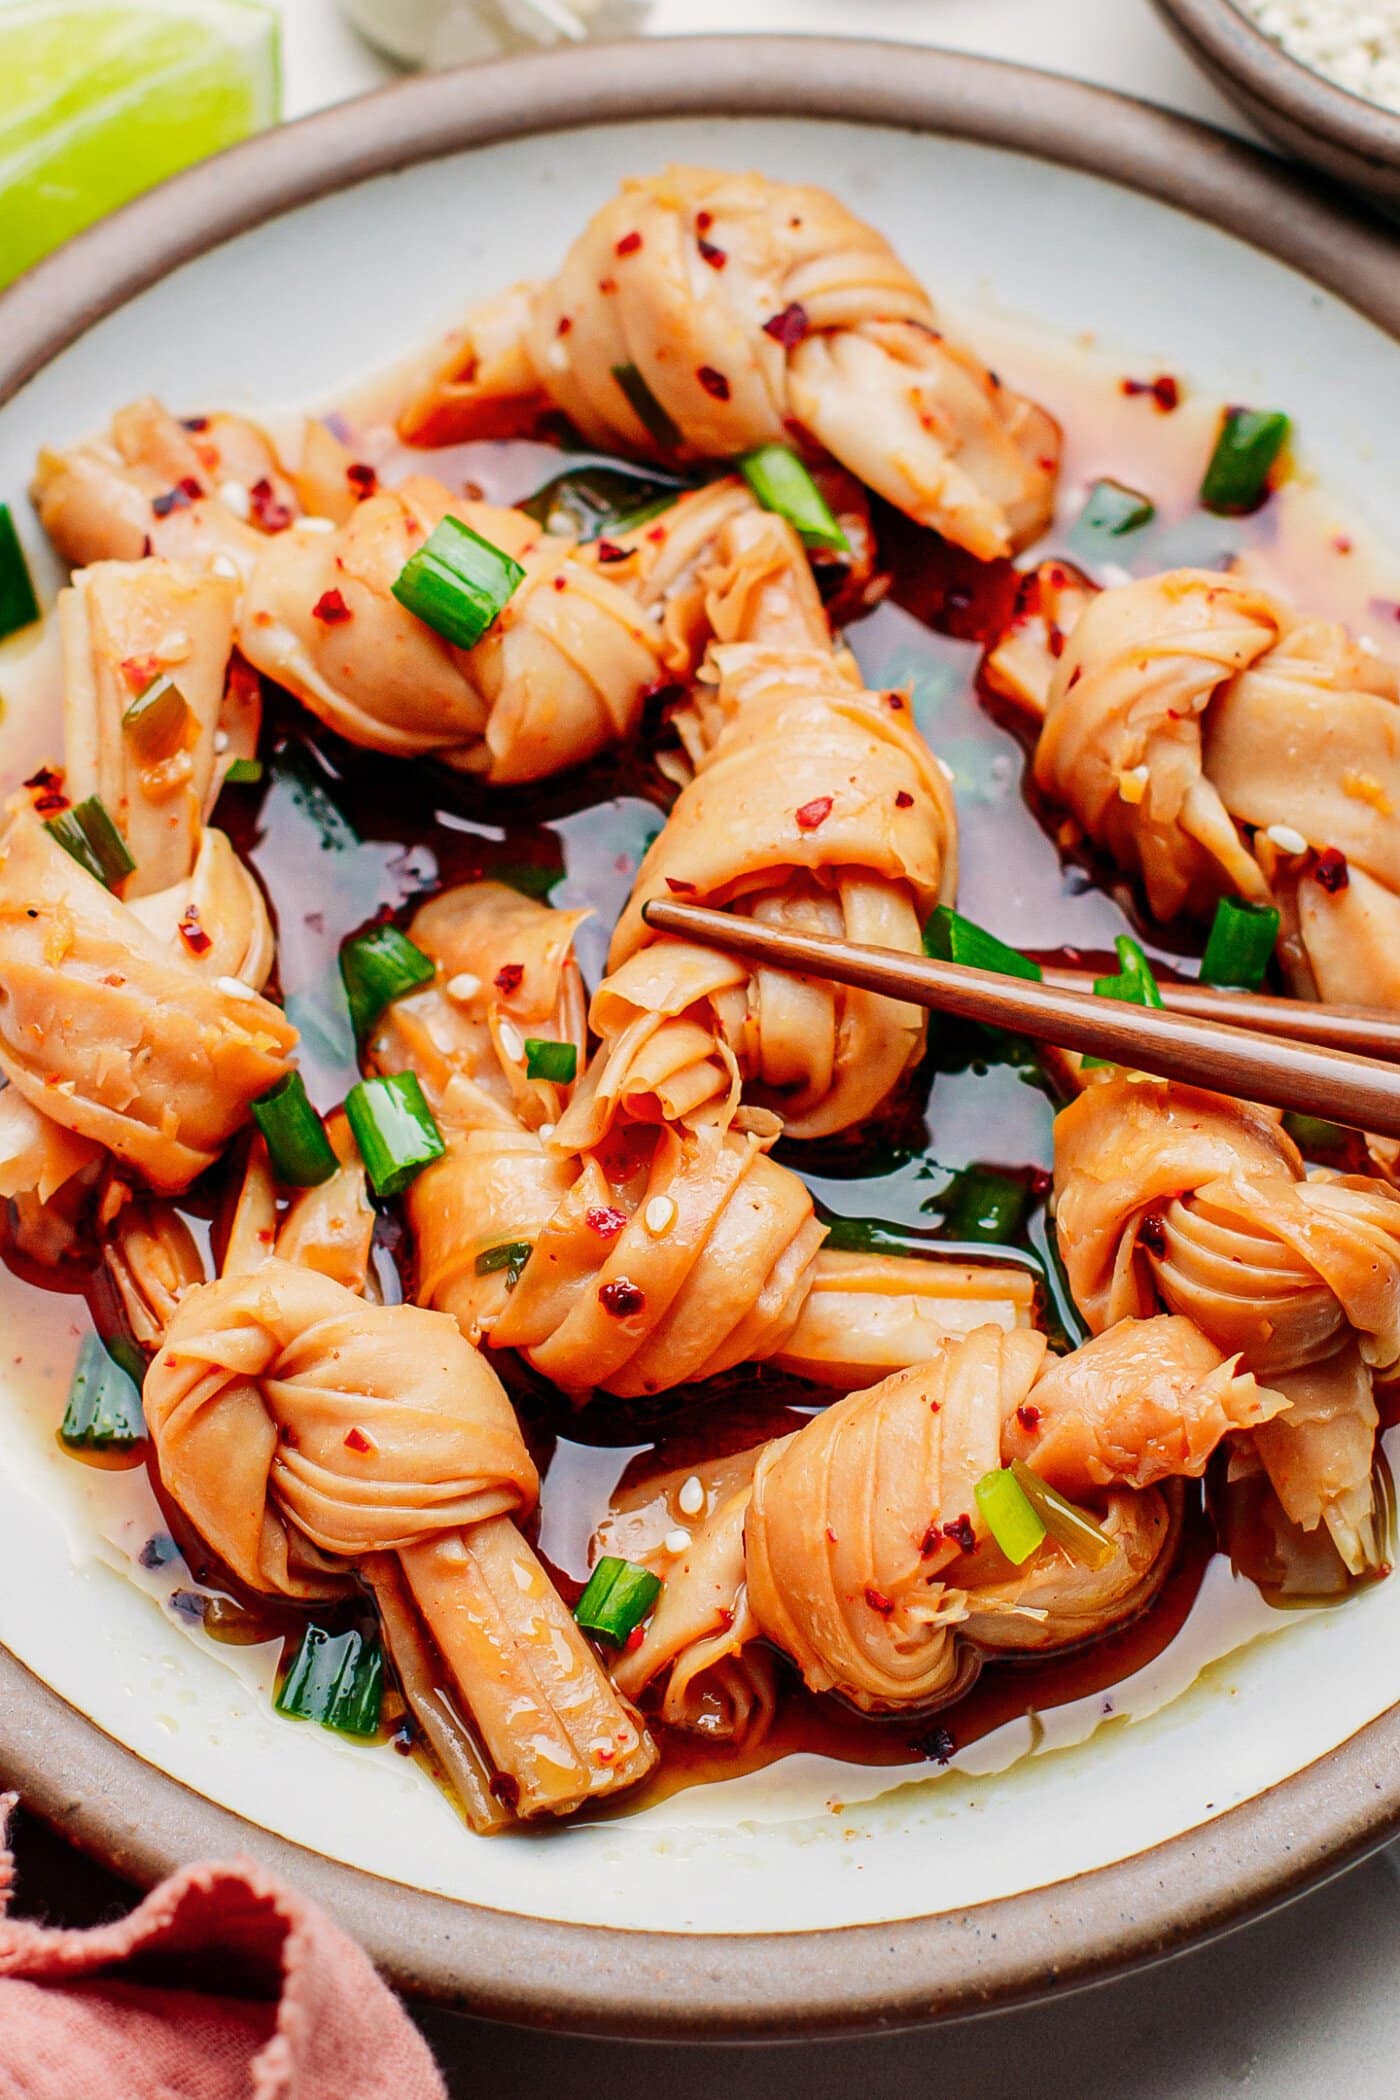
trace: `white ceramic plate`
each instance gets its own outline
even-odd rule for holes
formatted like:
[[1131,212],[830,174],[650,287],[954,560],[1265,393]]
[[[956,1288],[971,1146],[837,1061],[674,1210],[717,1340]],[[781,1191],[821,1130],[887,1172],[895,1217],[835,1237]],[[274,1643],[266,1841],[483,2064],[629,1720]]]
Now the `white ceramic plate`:
[[[69,1302],[54,1300],[49,1332],[5,1330],[6,1458],[0,1477],[0,1641],[47,1687],[150,1765],[259,1828],[386,1881],[534,1919],[696,1935],[795,1933],[966,1910],[1120,1861],[1193,1831],[1322,1759],[1400,1699],[1400,1583],[1383,1583],[1338,1612],[1280,1617],[1238,1583],[1228,1600],[1237,1646],[1214,1661],[1180,1642],[1135,1685],[1048,1717],[1001,1730],[943,1769],[846,1771],[807,1757],[678,1797],[643,1815],[549,1834],[477,1840],[462,1828],[416,1765],[277,1718],[269,1707],[267,1656],[217,1648],[161,1606],[131,1567],[143,1522],[117,1506],[108,1476],[76,1466],[54,1444],[55,1407],[77,1344]],[[323,403],[453,320],[473,297],[549,265],[622,176],[675,159],[754,165],[775,176],[824,182],[883,230],[939,299],[1013,362],[1028,355],[1024,322],[1063,344],[1090,331],[1107,369],[1175,372],[1203,397],[1285,404],[1297,418],[1307,465],[1353,521],[1400,547],[1400,495],[1380,418],[1400,385],[1400,348],[1381,327],[1259,248],[1136,190],[1001,146],[818,117],[686,115],[505,139],[383,174],[262,223],[163,276],[55,355],[0,411],[0,493],[21,515],[36,444],[77,439],[127,399],[152,391],[179,407]],[[899,116],[896,72],[942,98],[996,97],[998,69],[887,51],[880,76]],[[1100,111],[1184,152],[1207,135],[1078,89],[1038,82],[1067,127]],[[144,266],[128,240],[96,249],[95,296]],[[4,770],[53,741],[20,714],[0,729]],[[487,87],[476,77],[461,91],[478,132],[489,125]],[[398,126],[411,155],[413,103],[401,99],[377,124]],[[46,591],[58,580],[31,524],[25,531]],[[668,45],[646,59],[684,75],[688,47]],[[790,76],[798,47],[755,43],[755,66],[786,50]],[[1241,152],[1235,160],[1266,201],[1270,182]],[[521,104],[520,69],[507,69],[501,103]],[[302,171],[315,162],[314,122],[296,148]],[[1001,73],[1009,109],[1031,77]],[[436,94],[436,119],[448,122],[442,82],[403,94]],[[55,326],[75,280],[55,288]],[[355,112],[336,112],[341,151]],[[1005,821],[1031,824],[1014,799]],[[33,292],[18,319],[34,330]]]

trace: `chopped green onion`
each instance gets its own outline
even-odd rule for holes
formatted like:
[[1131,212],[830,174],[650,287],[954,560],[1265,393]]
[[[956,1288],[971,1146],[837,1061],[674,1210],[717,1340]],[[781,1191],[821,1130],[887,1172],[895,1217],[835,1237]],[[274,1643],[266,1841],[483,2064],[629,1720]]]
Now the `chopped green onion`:
[[94,794],[46,824],[46,828],[62,848],[90,874],[110,890],[133,871],[136,865],[120,833],[99,797]]
[[445,1152],[445,1142],[415,1074],[408,1071],[389,1077],[371,1079],[357,1084],[346,1097],[345,1111],[376,1196],[398,1196],[424,1168]]
[[555,1040],[525,1038],[526,1079],[551,1081],[562,1084],[570,1083],[576,1078],[578,1057],[575,1045]]
[[1124,537],[1145,527],[1157,516],[1155,506],[1150,498],[1112,479],[1101,479],[1094,484],[1073,529],[1073,538],[1082,541]]
[[383,1646],[377,1636],[350,1629],[337,1634],[313,1624],[307,1626],[275,1700],[276,1710],[289,1717],[310,1719],[339,1732],[361,1738],[374,1736],[379,1729],[384,1681]]
[[627,362],[611,366],[611,374],[641,423],[658,447],[665,451],[677,451],[681,442],[681,433],[668,413],[652,392],[636,364]]
[[[1095,995],[1149,1008],[1162,1009],[1163,1001],[1153,973],[1141,946],[1129,936],[1121,935],[1114,940],[1120,968],[1117,974],[1097,978],[1092,986]],[[1082,1069],[1098,1069],[1114,1061],[1086,1055],[1082,1059]]]
[[271,1165],[276,1178],[287,1187],[316,1187],[331,1178],[339,1164],[320,1116],[309,1101],[301,1073],[293,1069],[279,1083],[252,1103],[253,1117],[266,1142]]
[[1205,509],[1221,515],[1244,515],[1259,508],[1269,492],[1269,476],[1290,432],[1290,420],[1284,413],[1232,408],[1225,411],[1213,452],[1201,484],[1200,501]]
[[392,593],[408,610],[459,649],[471,650],[491,627],[526,574],[520,563],[449,514],[404,565],[391,587]]
[[11,512],[7,504],[0,503],[0,641],[38,620],[40,610],[27,563],[19,541]]
[[1095,1521],[1046,1482],[1021,1460],[1014,1460],[1010,1470],[1025,1497],[1049,1534],[1071,1557],[1094,1570],[1100,1570],[1111,1561],[1116,1550],[1112,1540]]
[[88,1334],[81,1346],[59,1435],[64,1444],[74,1449],[129,1450],[147,1435],[138,1384],[124,1367],[115,1361],[96,1334]]
[[548,532],[589,542],[603,535],[628,531],[673,505],[688,484],[677,477],[622,462],[599,461],[568,470],[550,480],[519,506]]
[[1200,973],[1203,984],[1257,991],[1263,980],[1276,942],[1280,921],[1279,909],[1226,897],[1219,901],[1205,950]]
[[944,1201],[944,1231],[955,1240],[1002,1244],[1012,1239],[1024,1216],[1029,1194],[1024,1183],[986,1168],[971,1167],[956,1175]]
[[805,464],[791,448],[771,442],[739,457],[736,464],[761,506],[785,519],[798,533],[806,545],[849,554],[850,548],[848,540]]
[[618,1557],[604,1556],[595,1566],[584,1592],[573,1609],[579,1626],[615,1646],[621,1646],[652,1609],[663,1585],[652,1571]]
[[434,978],[435,966],[431,959],[393,924],[380,924],[345,944],[340,953],[340,969],[356,1036],[362,1043],[388,1004]]
[[947,906],[938,906],[924,927],[923,943],[926,954],[933,958],[971,967],[994,971],[1033,981],[1041,981],[1043,974],[1041,966]]
[[833,1251],[910,1254],[916,1251],[916,1244],[893,1228],[873,1219],[824,1213],[820,1219],[827,1231],[824,1248]]
[[149,682],[121,717],[123,733],[144,764],[154,765],[173,756],[186,742],[192,718],[189,706],[180,690],[169,677],[159,676]]
[[1023,1564],[1044,1540],[1048,1529],[1009,1467],[986,1473],[975,1485],[974,1496],[981,1514],[998,1548],[1013,1565]]
[[504,1270],[507,1291],[514,1289],[533,1251],[533,1242],[518,1241],[499,1244],[480,1253],[475,1260],[475,1274],[482,1276]]
[[1283,1118],[1283,1128],[1303,1152],[1335,1151],[1347,1145],[1354,1133],[1327,1119],[1289,1111]]
[[256,784],[262,780],[264,768],[260,759],[240,757],[234,759],[229,765],[224,776],[226,785],[235,785]]

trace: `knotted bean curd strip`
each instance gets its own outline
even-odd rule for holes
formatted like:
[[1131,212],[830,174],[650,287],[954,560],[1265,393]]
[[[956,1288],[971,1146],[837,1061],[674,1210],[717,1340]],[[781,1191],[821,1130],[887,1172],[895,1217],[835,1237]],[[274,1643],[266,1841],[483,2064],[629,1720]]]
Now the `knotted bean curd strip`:
[[1272,1112],[1168,1082],[1107,1078],[1092,1086],[1056,1120],[1055,1174],[1058,1237],[1074,1299],[1093,1329],[1161,1306],[1190,1317],[1220,1348],[1241,1352],[1244,1362],[1291,1403],[1254,1437],[1286,1515],[1305,1530],[1324,1522],[1347,1566],[1356,1573],[1376,1557],[1372,1469],[1377,1413],[1371,1387],[1372,1369],[1388,1374],[1400,1359],[1400,1199],[1380,1180],[1324,1174],[1306,1180],[1299,1152]]
[[273,1257],[249,1272],[199,1287],[182,1298],[145,1382],[147,1414],[165,1486],[185,1514],[240,1580],[255,1590],[311,1600],[344,1589],[351,1566],[364,1556],[396,1555],[413,1602],[495,1770],[498,1796],[519,1815],[559,1814],[641,1778],[654,1760],[654,1748],[612,1689],[535,1556],[510,1519],[531,1509],[539,1485],[503,1388],[450,1320],[416,1307],[371,1305],[330,1279]]
[[68,1130],[103,1145],[158,1190],[180,1190],[215,1159],[250,1111],[252,1101],[282,1077],[296,1037],[284,1015],[241,982],[232,990],[171,949],[60,849],[34,817],[23,811],[14,818],[0,846],[0,1068],[32,1105]]
[[476,309],[452,339],[448,358],[404,408],[399,427],[409,442],[437,444],[528,429],[552,403],[591,444],[641,455],[725,458],[789,442],[794,422],[891,502],[982,558],[1006,554],[1034,537],[1049,516],[1060,438],[1052,419],[939,333],[931,301],[881,237],[820,188],[675,165],[656,177],[630,181],[590,222],[551,281],[514,289]]

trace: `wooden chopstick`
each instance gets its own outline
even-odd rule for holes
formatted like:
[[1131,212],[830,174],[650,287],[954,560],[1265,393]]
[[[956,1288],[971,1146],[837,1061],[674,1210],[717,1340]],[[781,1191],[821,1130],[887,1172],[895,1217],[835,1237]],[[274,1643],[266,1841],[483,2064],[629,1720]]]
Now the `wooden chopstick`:
[[[646,905],[643,916],[652,929],[700,941],[778,968],[835,980],[959,1017],[1010,1030],[1159,1076],[1392,1137],[1400,1137],[1400,1068],[1370,1057],[1179,1011],[1150,1010],[1052,983],[1027,980],[829,937],[784,932],[726,912],[658,900]],[[1289,1002],[1264,1001],[1269,1009]]]
[[[1264,994],[1218,989],[1207,985],[1158,980],[1165,1009],[1302,1042],[1388,1060],[1400,1060],[1400,1015],[1373,1008],[1275,997]],[[1092,993],[1095,972],[1046,965],[1043,970],[1043,982],[1059,989]]]

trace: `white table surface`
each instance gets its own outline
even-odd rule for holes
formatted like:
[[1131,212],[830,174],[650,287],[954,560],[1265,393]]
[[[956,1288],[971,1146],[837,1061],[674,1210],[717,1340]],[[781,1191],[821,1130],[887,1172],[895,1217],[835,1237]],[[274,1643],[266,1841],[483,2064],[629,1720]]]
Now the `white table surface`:
[[[626,2093],[645,2083],[671,2100],[847,2099],[851,2091],[874,2091],[889,2100],[1230,2100],[1234,2094],[1281,2100],[1394,2100],[1400,2085],[1400,1848],[1395,1848],[1277,1914],[1211,1945],[1115,1983],[1027,2009],[913,2034],[807,2046],[738,2050],[617,2045],[502,2029],[428,2011],[421,2018],[454,2094],[523,2100],[564,2081],[588,2094]],[[1184,60],[1145,0],[656,0],[648,22],[655,34],[767,30],[876,36],[940,44],[1075,75],[1242,131],[1245,126]],[[284,0],[287,114],[298,115],[393,78],[393,69],[344,25],[332,0]]]

